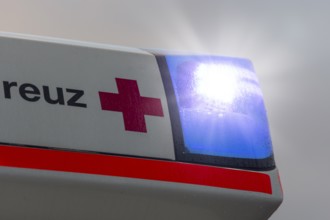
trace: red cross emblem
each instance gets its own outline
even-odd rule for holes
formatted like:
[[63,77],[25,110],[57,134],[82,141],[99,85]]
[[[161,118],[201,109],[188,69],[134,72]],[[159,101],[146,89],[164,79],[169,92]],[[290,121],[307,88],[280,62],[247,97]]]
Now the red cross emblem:
[[136,80],[129,80],[127,79],[115,78],[118,89],[118,94],[114,93],[103,92],[99,92],[100,101],[102,110],[122,112],[125,126],[125,130],[139,132],[147,132],[146,124],[144,116],[147,115],[163,117],[163,111],[160,99],[145,97],[140,96],[140,94]]

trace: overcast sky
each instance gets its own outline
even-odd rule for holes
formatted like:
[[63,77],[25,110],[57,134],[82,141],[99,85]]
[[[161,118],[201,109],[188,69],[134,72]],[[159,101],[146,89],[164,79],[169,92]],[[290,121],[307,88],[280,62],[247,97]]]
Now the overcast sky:
[[0,0],[0,31],[17,32],[99,42],[136,47],[169,49],[249,58],[253,62],[263,90],[269,117],[276,161],[279,168],[285,195],[284,203],[270,220],[297,219],[301,220],[320,219],[329,219],[330,177],[330,149],[328,139],[330,135],[330,42],[330,2],[325,0],[295,1],[282,0],[270,1],[243,0],[239,1],[205,0],[128,1],[74,0]]

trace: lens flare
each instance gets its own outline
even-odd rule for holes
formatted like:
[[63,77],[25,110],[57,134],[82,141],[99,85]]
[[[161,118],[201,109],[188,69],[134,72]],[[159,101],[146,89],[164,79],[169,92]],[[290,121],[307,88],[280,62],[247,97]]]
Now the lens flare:
[[195,78],[195,92],[198,94],[203,96],[211,101],[227,103],[231,103],[234,99],[236,94],[238,81],[236,71],[233,67],[228,65],[208,64],[200,64],[197,68],[194,74]]

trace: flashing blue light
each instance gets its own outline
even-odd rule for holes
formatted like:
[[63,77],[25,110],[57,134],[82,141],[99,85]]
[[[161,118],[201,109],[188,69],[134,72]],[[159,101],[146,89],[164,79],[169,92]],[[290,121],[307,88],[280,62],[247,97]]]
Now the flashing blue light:
[[166,59],[173,84],[175,95],[178,103],[180,118],[182,126],[185,148],[191,153],[205,155],[252,159],[263,159],[272,155],[272,147],[267,118],[261,90],[251,62],[245,59],[218,57],[213,56],[209,57],[203,56],[166,56]]

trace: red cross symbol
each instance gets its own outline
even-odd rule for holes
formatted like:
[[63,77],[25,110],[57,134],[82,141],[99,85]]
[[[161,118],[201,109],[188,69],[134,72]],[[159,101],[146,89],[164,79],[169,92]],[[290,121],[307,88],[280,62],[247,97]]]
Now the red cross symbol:
[[114,93],[103,92],[99,92],[100,101],[102,110],[122,112],[125,126],[125,130],[139,132],[147,132],[146,124],[144,116],[147,115],[158,116],[163,117],[163,111],[160,99],[145,97],[140,96],[138,86],[136,80],[129,80],[127,79],[115,78],[118,89],[118,94]]

